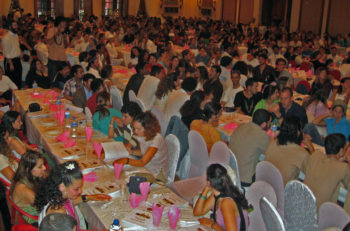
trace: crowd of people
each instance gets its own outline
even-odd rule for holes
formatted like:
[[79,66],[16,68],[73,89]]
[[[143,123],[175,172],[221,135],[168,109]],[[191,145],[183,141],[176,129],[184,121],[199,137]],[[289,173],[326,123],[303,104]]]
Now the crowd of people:
[[[262,153],[266,154],[265,160],[276,166],[281,173],[285,184],[294,179],[298,179],[300,171],[305,173],[305,182],[315,194],[318,206],[327,201],[334,201],[339,183],[343,183],[347,190],[350,182],[350,150],[349,146],[350,124],[346,117],[350,94],[350,72],[343,74],[339,70],[350,66],[350,54],[338,54],[338,47],[350,46],[350,37],[319,35],[309,32],[288,33],[284,26],[273,26],[262,32],[257,28],[220,21],[195,19],[138,17],[110,18],[84,17],[82,21],[77,18],[35,18],[28,14],[16,19],[11,16],[2,18],[1,43],[5,66],[0,68],[0,102],[2,106],[11,105],[13,110],[0,114],[0,175],[11,187],[10,191],[11,199],[22,209],[32,215],[40,215],[38,221],[24,217],[27,222],[44,230],[50,230],[50,225],[62,219],[64,226],[79,229],[85,221],[80,219],[73,204],[94,200],[110,200],[109,195],[82,195],[82,174],[78,165],[75,161],[49,166],[50,158],[34,144],[29,144],[23,131],[23,119],[16,104],[12,104],[12,92],[18,89],[33,88],[54,89],[64,99],[92,114],[93,128],[118,142],[123,142],[130,154],[128,158],[116,159],[115,163],[146,168],[158,179],[166,183],[168,174],[168,152],[159,121],[149,110],[156,106],[170,122],[174,116],[182,119],[176,124],[185,130],[197,130],[204,139],[209,153],[216,142],[224,140],[237,158],[242,186],[249,187],[255,180],[255,168]],[[226,169],[217,163],[208,167],[207,176],[208,182],[194,207],[193,214],[200,217],[213,209],[213,219],[202,218],[198,220],[203,224],[216,230],[246,230],[249,224],[247,218],[248,202],[229,176]],[[113,67],[123,65],[135,71],[124,88],[122,98],[123,104],[120,110],[112,107]],[[252,122],[240,125],[229,138],[218,129],[221,113],[234,111],[252,117]],[[302,81],[295,85],[292,70],[298,68],[316,76],[314,82]],[[72,48],[79,53],[79,62],[73,65],[67,61],[66,48]],[[130,47],[130,59],[128,63],[117,51],[118,46]],[[143,102],[144,110],[136,103],[129,100],[131,90]],[[278,135],[269,137],[268,132],[272,124],[278,128]],[[313,143],[325,146],[325,152],[315,151]],[[307,95],[302,99],[293,99],[295,91]],[[183,47],[181,52],[175,51],[174,46]],[[188,137],[179,137],[180,142]]]

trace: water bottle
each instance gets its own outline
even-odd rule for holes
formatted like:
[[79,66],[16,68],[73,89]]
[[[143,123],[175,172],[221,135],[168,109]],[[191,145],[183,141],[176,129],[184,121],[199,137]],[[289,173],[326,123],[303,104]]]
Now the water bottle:
[[75,139],[77,136],[77,131],[78,123],[74,120],[77,118],[73,117],[73,120],[71,124],[71,138]]
[[122,231],[123,229],[121,225],[119,223],[119,219],[114,219],[113,224],[111,225],[109,230],[112,231]]
[[69,131],[71,126],[70,121],[70,117],[71,115],[68,107],[65,112],[65,128],[68,132]]
[[274,139],[277,135],[278,125],[277,127],[277,122],[274,120],[271,125],[272,138],[273,137]]
[[60,111],[61,109],[62,104],[58,97],[57,98],[55,103],[57,106],[57,110]]
[[38,86],[36,82],[37,81],[34,81],[32,86],[34,93],[34,95],[37,95],[38,93]]

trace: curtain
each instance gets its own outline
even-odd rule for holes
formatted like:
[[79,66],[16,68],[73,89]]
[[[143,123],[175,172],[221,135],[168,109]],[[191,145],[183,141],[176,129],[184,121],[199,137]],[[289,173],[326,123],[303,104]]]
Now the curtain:
[[138,11],[138,15],[140,15],[147,16],[146,7],[145,0],[140,0],[139,8]]

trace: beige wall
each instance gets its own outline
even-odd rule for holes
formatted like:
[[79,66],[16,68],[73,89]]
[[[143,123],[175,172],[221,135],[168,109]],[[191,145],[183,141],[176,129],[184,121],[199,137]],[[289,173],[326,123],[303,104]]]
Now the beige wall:
[[93,0],[92,4],[93,6],[93,14],[99,18],[101,18],[102,14],[103,2],[103,0]]
[[64,0],[64,17],[72,17],[70,16],[74,15],[74,1],[72,0]]

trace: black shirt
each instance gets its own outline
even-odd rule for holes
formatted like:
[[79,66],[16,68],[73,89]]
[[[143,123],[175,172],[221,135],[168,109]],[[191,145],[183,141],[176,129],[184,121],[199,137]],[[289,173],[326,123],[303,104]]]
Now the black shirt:
[[221,81],[218,79],[214,80],[210,79],[206,81],[203,87],[205,93],[209,92],[213,93],[214,98],[213,99],[214,103],[215,102],[221,103],[220,102],[223,92],[223,87]]
[[51,84],[50,80],[48,76],[39,75],[35,72],[29,72],[26,77],[25,84],[26,82],[26,86],[30,87],[31,89],[34,82],[35,81],[40,88],[46,89],[50,88]]
[[128,35],[127,33],[123,38],[123,40],[121,40],[127,44],[129,44],[133,42],[134,40],[134,35],[132,34]]
[[272,66],[266,65],[265,68],[261,74],[260,71],[260,65],[258,65],[258,66],[254,68],[252,73],[253,75],[253,79],[259,82],[267,83],[271,83],[271,82],[275,81],[275,72]]
[[295,116],[299,118],[301,120],[302,124],[302,129],[308,122],[308,120],[305,109],[298,104],[293,101],[291,108],[286,112],[284,108],[282,107],[281,103],[279,103],[280,109],[281,114],[283,118],[285,118],[291,116]]
[[235,107],[237,108],[239,107],[244,114],[251,116],[257,103],[262,99],[262,94],[260,93],[258,93],[254,95],[249,99],[244,95],[243,91],[241,91],[236,94],[234,102]]

